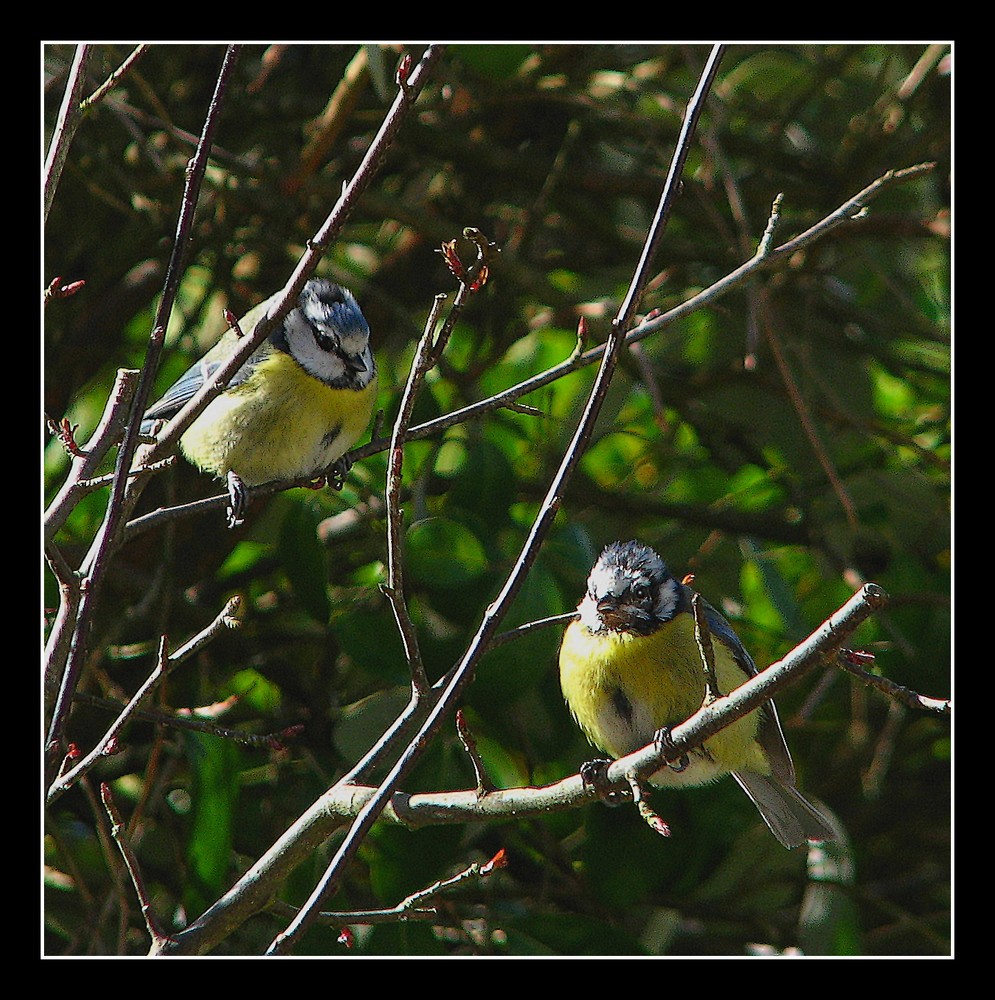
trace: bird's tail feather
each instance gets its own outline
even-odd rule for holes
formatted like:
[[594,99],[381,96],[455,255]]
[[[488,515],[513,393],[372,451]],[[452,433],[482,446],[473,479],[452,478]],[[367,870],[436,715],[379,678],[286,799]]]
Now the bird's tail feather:
[[811,804],[802,795],[793,785],[784,784],[766,776],[753,772],[735,772],[733,776],[753,802],[774,835],[783,846],[790,848],[802,845],[808,840],[823,841],[836,839],[830,821]]

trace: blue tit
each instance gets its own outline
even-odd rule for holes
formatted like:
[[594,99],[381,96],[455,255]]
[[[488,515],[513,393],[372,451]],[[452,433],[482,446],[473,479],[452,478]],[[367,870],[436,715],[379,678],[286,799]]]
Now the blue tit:
[[[319,475],[341,459],[370,422],[377,394],[376,363],[370,347],[370,329],[351,291],[330,281],[316,278],[305,283],[296,304],[262,344],[249,357],[222,392],[204,410],[180,438],[180,450],[193,465],[228,482],[230,497],[229,526],[241,523],[245,500],[244,487]],[[230,328],[210,351],[186,372],[143,416],[142,433],[150,434],[156,420],[170,418],[208,381],[239,344],[238,334]],[[249,335],[278,297],[273,296],[252,308],[238,324],[244,335]]]
[[[579,726],[594,745],[617,758],[644,747],[670,728],[686,720],[702,706],[706,691],[706,674],[695,638],[690,588],[675,579],[655,550],[633,541],[608,544],[593,567],[576,619],[565,630],[558,660],[562,693]],[[794,769],[773,702],[769,701],[713,736],[681,762],[661,768],[649,778],[655,786],[700,785],[730,773],[753,802],[778,841],[787,848],[834,838],[829,821],[796,790]],[[715,609],[699,598],[711,633],[717,684],[726,695],[757,673],[756,665],[727,621]]]

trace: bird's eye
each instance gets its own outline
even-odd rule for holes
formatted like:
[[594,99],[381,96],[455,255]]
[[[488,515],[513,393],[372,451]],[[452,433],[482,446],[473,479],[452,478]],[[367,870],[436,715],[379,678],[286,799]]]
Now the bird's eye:
[[631,593],[636,601],[641,602],[647,598],[649,592],[647,586],[637,582],[631,589]]
[[316,327],[312,327],[316,343],[321,350],[327,352],[336,352],[339,347],[338,338],[328,334],[322,328]]

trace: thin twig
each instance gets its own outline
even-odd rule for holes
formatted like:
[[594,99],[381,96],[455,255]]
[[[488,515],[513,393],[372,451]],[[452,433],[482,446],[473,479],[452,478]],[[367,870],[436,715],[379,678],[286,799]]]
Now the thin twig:
[[651,829],[662,836],[667,837],[671,835],[670,827],[662,817],[653,810],[648,801],[640,779],[635,774],[627,774],[626,780],[632,794],[632,798],[639,814]]
[[109,727],[102,738],[97,741],[90,753],[85,756],[68,772],[60,775],[48,790],[47,804],[51,805],[83,775],[89,771],[98,761],[116,751],[121,732],[134,713],[172,670],[214,637],[224,627],[232,627],[237,621],[234,616],[241,599],[237,596],[230,599],[222,610],[209,625],[171,655],[167,655],[165,638],[160,640],[155,667],[135,694]]
[[88,44],[79,44],[76,49],[70,71],[67,85],[56,124],[50,143],[44,169],[44,217],[46,221],[54,198],[75,132],[81,120],[80,104],[85,83],[85,73],[92,51],[92,46]]
[[467,723],[462,709],[457,709],[455,716],[456,728],[459,739],[471,761],[475,776],[477,794],[482,796],[493,790],[495,786],[488,776],[478,750],[476,740]]
[[491,642],[491,649],[523,637],[532,631],[556,625],[564,624],[576,618],[578,613],[574,610],[567,612],[524,623],[513,628],[497,634]]
[[130,916],[133,897],[127,866],[122,860],[114,842],[113,822],[106,822],[106,810],[102,805],[99,792],[94,790],[93,784],[87,779],[83,779],[79,786],[94,819],[94,827],[102,856],[112,881],[114,897],[117,903],[118,915],[117,954],[125,954],[125,938],[130,922]]
[[102,783],[100,787],[101,799],[111,821],[111,833],[120,850],[134,887],[154,950],[160,949],[170,938],[161,928],[155,914],[150,895],[147,890],[137,859],[114,801],[109,785]]
[[385,501],[388,560],[387,583],[382,589],[390,602],[402,641],[411,679],[413,695],[417,697],[426,693],[429,687],[417,640],[417,636],[404,599],[403,584],[403,512],[400,506],[403,464],[403,447],[400,442],[410,422],[416,400],[426,374],[433,364],[433,345],[435,330],[445,297],[438,294],[433,303],[414,357],[404,389],[392,433],[388,464]]
[[[408,906],[405,901],[393,907],[372,910],[320,911],[316,919],[317,923],[339,926],[356,924],[365,925],[372,925],[402,923],[409,921],[437,920],[439,915],[438,910],[434,908],[420,908]],[[300,908],[278,900],[269,907],[269,913],[292,918]]]
[[865,662],[864,657],[849,650],[841,649],[838,662],[842,668],[868,685],[873,687],[904,705],[917,710],[925,710],[942,715],[949,715],[952,710],[952,701],[948,699],[938,699],[922,695],[885,677],[868,672],[860,666],[860,662]]
[[418,646],[416,633],[404,600],[402,542],[403,513],[400,506],[403,463],[403,441],[412,417],[416,400],[428,372],[439,362],[460,314],[469,296],[486,282],[494,247],[478,229],[466,228],[463,235],[477,245],[477,257],[469,267],[465,266],[456,253],[454,240],[443,247],[449,267],[461,282],[453,303],[439,332],[435,333],[445,296],[441,294],[435,298],[407,378],[392,432],[387,469],[386,499],[388,562],[388,581],[383,590],[391,604],[402,640],[416,698],[424,696],[430,688]]
[[402,907],[411,908],[447,889],[451,888],[469,879],[487,877],[496,870],[507,866],[507,855],[502,847],[488,862],[482,863],[474,862],[455,875],[448,878],[439,880],[432,885],[409,896],[399,905]]
[[[859,218],[868,204],[889,187],[915,179],[933,170],[936,164],[930,162],[899,170],[888,171],[807,230],[777,247],[760,246],[754,256],[705,289],[669,310],[649,316],[626,333],[626,343],[630,345],[653,335],[704,306],[718,300],[762,271],[788,262],[793,254],[824,237],[841,225]],[[559,364],[489,397],[416,426],[410,430],[406,440],[417,440],[432,436],[448,428],[500,408],[577,370],[599,361],[607,347],[603,343],[583,352],[577,352]],[[350,457],[356,461],[385,450],[388,444],[387,439],[379,438],[351,452]]]
[[52,539],[68,517],[76,500],[76,491],[80,489],[79,482],[91,478],[110,448],[120,437],[126,424],[139,377],[138,370],[119,369],[98,425],[78,454],[74,456],[65,480],[45,512],[44,519],[44,536],[46,540]]
[[[435,907],[423,908],[422,904],[433,897],[457,886],[470,879],[486,878],[495,870],[507,866],[505,853],[502,849],[486,863],[474,862],[453,876],[438,881],[409,895],[394,907],[372,910],[320,911],[316,921],[334,925],[402,923],[411,920],[438,919],[438,911]],[[295,914],[298,910],[288,904],[275,904],[270,910]]]
[[709,704],[721,695],[721,690],[719,686],[715,666],[715,658],[710,629],[707,620],[700,595],[696,592],[692,595],[691,606],[694,623],[694,632],[696,642],[706,678],[706,688],[704,704]]
[[80,103],[80,113],[85,116],[116,87],[127,73],[150,48],[149,44],[142,44],[137,46],[126,58],[122,64],[87,98]]
[[[128,472],[138,442],[139,420],[133,419],[127,427],[116,458],[114,480],[104,517],[85,561],[87,581],[75,616],[75,626],[62,670],[62,679],[46,741],[50,762],[58,758],[64,739],[65,727],[82,663],[87,650],[90,626],[106,564],[117,538],[119,526],[126,520],[129,508],[123,502],[129,479]],[[188,168],[187,180],[166,275],[164,290],[156,315],[144,365],[135,392],[133,412],[142,412],[150,391],[162,344],[162,340],[189,248],[188,237],[213,138],[218,125],[222,100],[236,63],[239,46],[229,46],[226,50],[197,150]]]
[[[256,749],[282,750],[305,728],[298,723],[278,731],[267,733],[258,733],[221,726],[210,718],[203,717],[202,708],[178,709],[172,712],[138,708],[133,711],[133,718],[154,723],[162,727],[192,731],[230,740],[244,746]],[[73,702],[120,714],[123,707],[119,702],[78,691]],[[226,700],[231,702],[238,701],[237,696]]]

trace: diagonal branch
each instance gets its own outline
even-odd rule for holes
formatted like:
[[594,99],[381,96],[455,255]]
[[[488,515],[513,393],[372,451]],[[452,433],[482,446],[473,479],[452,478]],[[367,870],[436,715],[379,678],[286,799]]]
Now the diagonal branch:
[[[657,333],[700,308],[720,299],[764,270],[786,264],[793,254],[823,238],[838,227],[861,217],[869,203],[890,187],[921,177],[935,167],[935,163],[923,163],[908,168],[889,170],[807,230],[777,247],[771,247],[768,240],[762,241],[756,254],[722,278],[677,306],[642,321],[626,333],[626,344],[631,345]],[[606,349],[606,345],[598,345],[486,399],[413,427],[405,440],[414,440],[432,436],[450,427],[508,405],[574,371],[599,361]],[[382,437],[350,452],[350,458],[357,460],[384,450],[388,442]]]
[[[130,468],[138,438],[138,415],[144,411],[161,348],[162,336],[175,296],[197,195],[206,165],[225,87],[239,47],[228,48],[198,147],[191,164],[163,294],[133,405],[133,417],[118,454],[115,478],[105,518],[84,561],[85,586],[75,611],[75,628],[69,641],[58,647],[65,652],[65,664],[61,669],[62,679],[47,741],[53,771],[60,757],[67,717],[86,645],[92,611],[105,563],[121,537],[120,527],[136,503],[144,482],[136,482],[127,490],[125,470]],[[268,334],[279,317],[287,312],[331,241],[336,237],[356,201],[372,180],[390,144],[410,112],[442,48],[429,45],[415,69],[399,81],[398,95],[355,174],[309,245],[268,316],[240,341],[237,351],[216,374],[212,384],[204,389],[162,430],[155,444],[142,449],[137,458],[140,464],[153,463],[165,454],[187,426],[234,374],[255,347]]]
[[[75,618],[75,627],[70,640],[61,682],[46,741],[50,765],[54,763],[62,751],[70,706],[86,651],[92,617],[106,565],[128,512],[124,499],[129,480],[128,472],[138,442],[139,420],[131,419],[116,458],[114,478],[104,517],[85,562],[86,580]],[[166,277],[163,295],[158,308],[144,366],[136,388],[132,413],[141,413],[149,394],[167,322],[177,290],[187,252],[194,212],[220,113],[221,103],[237,59],[239,46],[230,46],[225,53],[196,153],[190,163]]]
[[612,327],[589,399],[576,430],[520,554],[496,600],[489,606],[461,661],[451,670],[441,695],[396,764],[355,819],[318,885],[291,925],[271,943],[269,955],[289,952],[316,916],[322,900],[335,890],[351,858],[399,785],[431,741],[473,677],[475,668],[520,588],[561,505],[563,492],[589,441],[625,341],[625,331],[632,318],[649,273],[653,250],[657,247],[679,188],[679,179],[703,105],[721,58],[722,46],[714,47],[689,104],[675,153],[651,228],[625,300]]
[[44,171],[44,219],[48,216],[75,131],[82,119],[81,104],[87,66],[92,53],[92,46],[88,44],[79,44],[76,49],[69,75],[69,82],[65,92],[55,129],[49,145]]
[[[228,892],[186,928],[164,943],[159,953],[171,955],[205,954],[256,912],[266,907],[294,868],[317,851],[330,835],[373,802],[380,789],[340,781],[318,798]],[[668,759],[689,751],[813,669],[833,659],[835,651],[850,638],[856,629],[887,602],[886,594],[874,584],[867,584],[796,648],[732,692],[716,700],[672,730],[673,744],[661,749],[652,744],[609,765],[607,774],[610,781],[626,782],[628,776],[650,773]],[[542,815],[573,808],[598,794],[578,773],[547,785],[482,791],[478,788],[461,791],[409,794],[396,790],[381,813],[386,820],[413,829],[433,825]],[[935,699],[920,699],[920,708],[930,708]]]
[[386,494],[385,498],[387,547],[388,553],[387,583],[381,588],[390,602],[402,641],[411,677],[412,695],[417,698],[426,693],[429,687],[414,628],[404,598],[403,588],[402,531],[403,512],[399,506],[402,483],[403,448],[400,442],[410,422],[418,392],[432,363],[434,333],[444,299],[442,294],[435,298],[417,348],[403,392],[391,439],[387,469]]
[[172,654],[167,655],[165,637],[161,638],[155,667],[128,703],[120,712],[103,736],[96,743],[93,749],[69,771],[60,775],[48,791],[47,804],[51,805],[102,758],[116,752],[119,736],[127,723],[170,672],[216,635],[222,627],[235,627],[238,623],[234,616],[240,603],[239,597],[231,597],[222,610],[208,626]]
[[[784,265],[793,253],[818,241],[843,224],[858,219],[867,205],[887,188],[919,177],[933,169],[934,163],[924,163],[911,167],[887,172],[807,230],[778,247],[770,246],[772,231],[766,232],[755,255],[712,285],[671,309],[645,319],[626,333],[626,344],[630,347],[733,291],[766,269]],[[404,438],[405,442],[434,436],[449,428],[503,408],[514,408],[517,400],[575,371],[599,361],[606,348],[602,343],[584,352],[576,352],[559,364],[491,396],[410,428]],[[166,522],[224,506],[228,498],[223,494],[190,503],[154,511],[128,524],[128,538]],[[386,450],[391,445],[388,437],[379,437],[349,452],[348,457],[353,463]],[[255,495],[260,496],[302,483],[270,483],[254,489]]]

